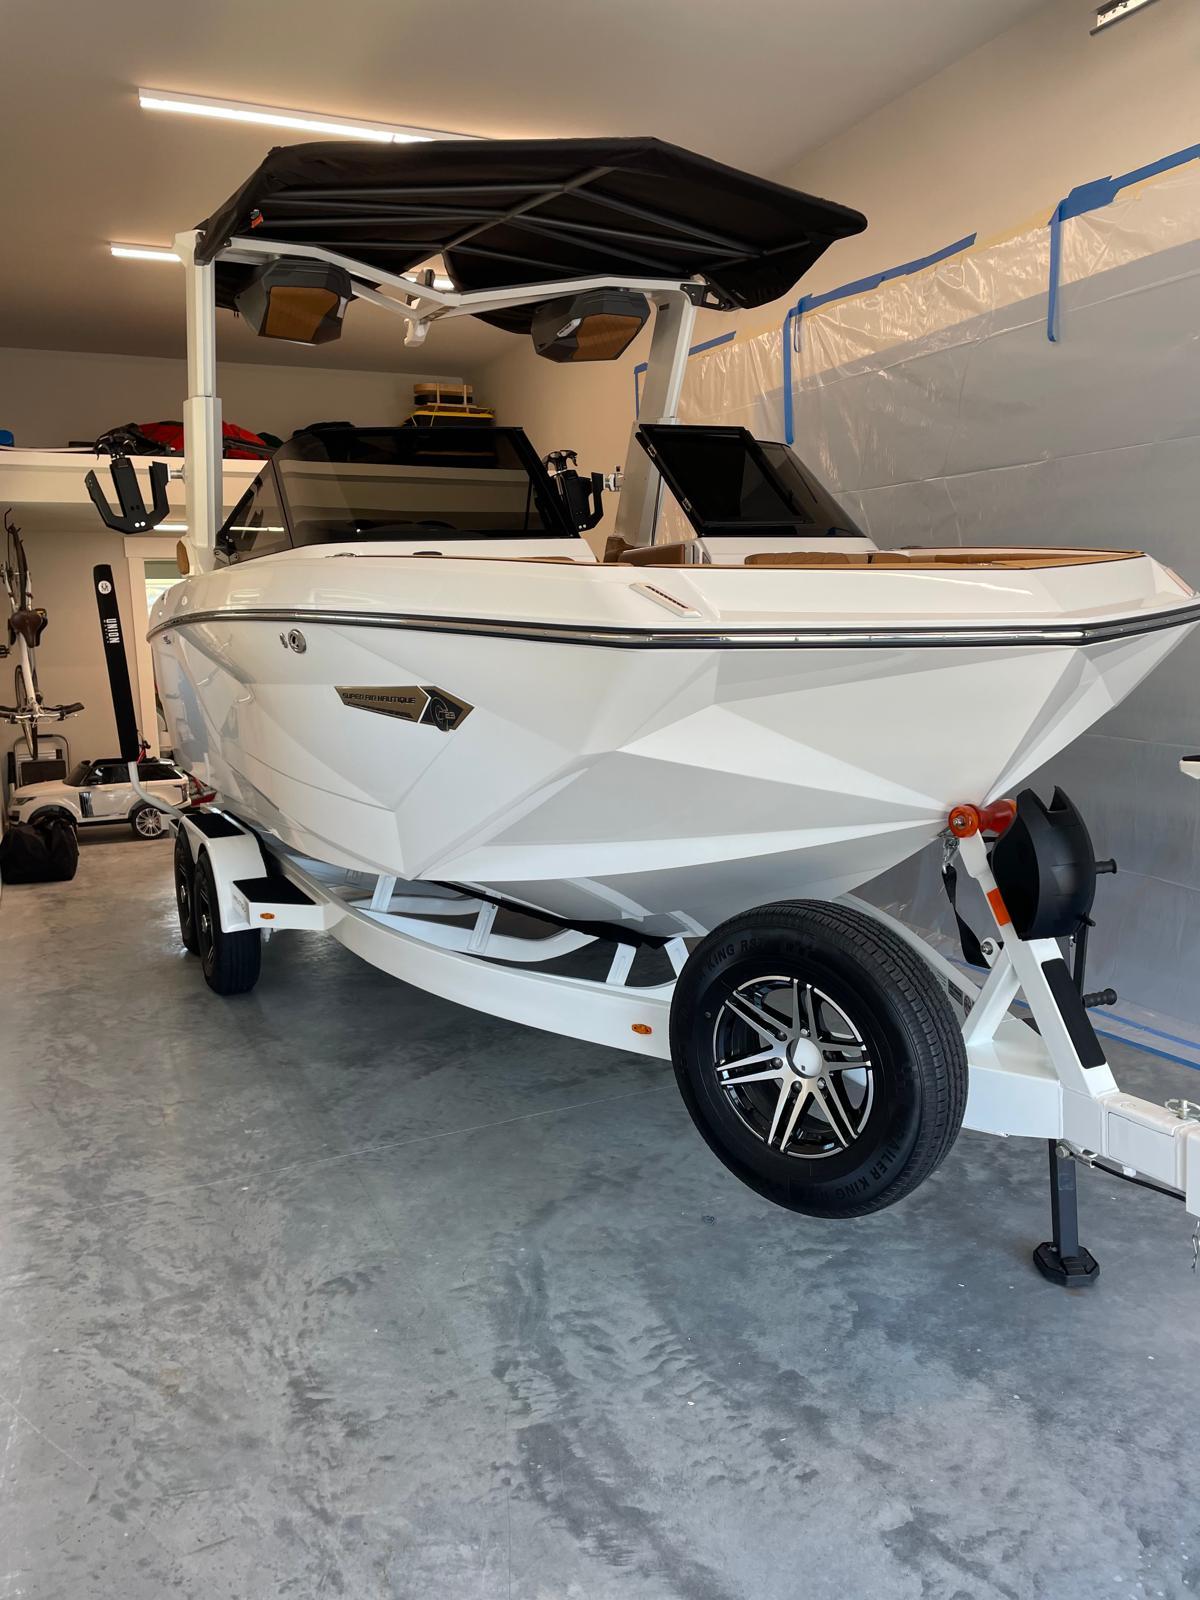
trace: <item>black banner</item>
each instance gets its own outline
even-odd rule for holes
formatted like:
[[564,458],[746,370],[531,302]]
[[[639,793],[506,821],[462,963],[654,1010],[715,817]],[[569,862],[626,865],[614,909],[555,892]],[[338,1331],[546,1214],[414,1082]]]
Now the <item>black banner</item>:
[[121,758],[126,761],[135,761],[139,754],[139,737],[114,579],[111,567],[102,563],[93,568],[94,586]]

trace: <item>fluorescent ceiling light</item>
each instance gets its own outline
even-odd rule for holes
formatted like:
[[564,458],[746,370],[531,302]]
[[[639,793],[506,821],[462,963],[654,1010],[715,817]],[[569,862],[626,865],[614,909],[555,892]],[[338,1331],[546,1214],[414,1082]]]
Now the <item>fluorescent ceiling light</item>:
[[[109,246],[111,255],[118,258],[140,260],[180,262],[179,256],[169,248],[111,242]],[[453,290],[455,285],[449,277],[441,273],[435,273],[432,286],[440,290]]]
[[202,96],[138,88],[139,105],[144,109],[168,112],[385,143],[425,142],[430,140],[467,138],[472,136],[430,129],[351,120],[311,112],[248,104]]
[[166,247],[159,247],[124,244],[113,242],[109,245],[112,256],[127,259],[180,262],[178,255]]
[[1092,36],[1150,4],[1154,0],[1107,0],[1107,3],[1100,5],[1096,11],[1096,23],[1090,31]]

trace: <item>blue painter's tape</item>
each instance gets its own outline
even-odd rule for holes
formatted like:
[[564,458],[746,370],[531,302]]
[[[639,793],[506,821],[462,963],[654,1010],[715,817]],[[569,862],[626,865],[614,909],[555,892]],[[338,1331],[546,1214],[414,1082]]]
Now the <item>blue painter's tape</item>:
[[1048,341],[1057,342],[1058,332],[1058,302],[1061,255],[1061,234],[1064,202],[1060,202],[1049,219],[1049,252],[1047,318],[1046,330]]
[[972,233],[930,254],[854,281],[820,294],[802,296],[786,315],[782,331],[783,357],[783,399],[785,440],[789,446],[794,444],[794,407],[792,391],[793,350],[799,350],[800,321],[804,314],[836,300],[871,291],[888,281],[924,270],[970,247],[975,242],[976,234]]
[[1050,250],[1047,316],[1047,337],[1052,343],[1058,340],[1057,320],[1061,258],[1061,227],[1063,222],[1112,203],[1123,188],[1156,176],[1200,158],[1200,143],[1178,151],[1116,177],[1108,176],[1075,186],[1056,206],[1049,220]]
[[1129,1038],[1125,1036],[1107,1031],[1093,1023],[1096,1033],[1102,1036],[1127,1045],[1131,1048],[1145,1054],[1196,1070],[1200,1070],[1194,1060]]
[[1152,1026],[1111,1012],[1106,1012],[1110,1017],[1126,1026],[1159,1038],[1182,1045],[1200,1054],[1200,1042]]
[[[689,359],[732,341],[736,335],[736,330],[731,330],[690,347],[688,354]],[[640,418],[640,379],[648,369],[648,362],[641,362],[634,367],[635,409],[635,418]]]
[[1123,188],[1156,176],[1200,158],[1200,144],[1196,144],[1116,177],[1109,176],[1076,186],[1058,205],[1062,220],[1068,220],[1087,211],[1100,208],[1112,202]]
[[793,324],[800,314],[795,306],[787,311],[782,332],[784,437],[789,447],[795,443],[794,410],[792,373],[793,364],[792,352]]
[[976,233],[971,234],[925,256],[876,273],[820,294],[802,296],[794,308],[798,314],[813,310],[832,301],[867,292],[890,280],[924,270],[968,248],[975,242]]
[[735,331],[731,330],[693,346],[689,350],[689,358],[708,351],[731,341],[735,338]]

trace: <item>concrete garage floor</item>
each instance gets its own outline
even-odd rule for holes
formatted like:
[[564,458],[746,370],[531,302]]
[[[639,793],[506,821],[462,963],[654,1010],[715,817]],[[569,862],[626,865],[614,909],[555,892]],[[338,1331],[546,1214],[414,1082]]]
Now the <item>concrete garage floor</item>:
[[[4,890],[0,919],[6,1021],[0,1077],[0,1598],[404,1596],[429,1600],[886,1600],[1182,1596],[1200,1593],[1199,1292],[1186,1216],[1174,1202],[1082,1173],[1084,1235],[1104,1269],[1097,1288],[1074,1298],[1037,1278],[1027,1252],[1048,1231],[1043,1146],[964,1135],[938,1176],[902,1206],[861,1223],[821,1224],[773,1209],[726,1175],[693,1132],[665,1067],[495,1022],[389,981],[322,937],[290,934],[269,947],[255,994],[220,1002],[177,946],[168,845],[86,838],[74,884]],[[1200,1089],[1194,1073],[1117,1049],[1121,1080],[1154,1097]]]

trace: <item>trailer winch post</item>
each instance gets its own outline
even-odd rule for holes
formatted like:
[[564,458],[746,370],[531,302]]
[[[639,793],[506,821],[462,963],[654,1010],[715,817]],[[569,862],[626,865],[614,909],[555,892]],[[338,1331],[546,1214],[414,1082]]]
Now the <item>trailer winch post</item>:
[[[1094,1102],[1117,1087],[1086,1012],[1083,991],[1090,918],[1082,916],[1072,932],[1074,959],[1070,974],[1055,940],[1047,937],[1024,940],[1018,935],[992,868],[983,833],[1001,834],[1016,820],[1017,808],[1007,800],[981,810],[971,806],[956,806],[949,816],[949,826],[965,868],[982,890],[999,939],[999,952],[980,997],[963,1030],[968,1042],[994,1029],[999,1015],[1022,991],[1032,1013],[1032,1023],[1047,1042],[1065,1092],[1082,1093]],[[1079,1240],[1076,1161],[1069,1146],[1056,1137],[1048,1141],[1052,1238],[1039,1244],[1032,1254],[1035,1266],[1045,1279],[1064,1287],[1084,1287],[1095,1283],[1100,1265]],[[1116,871],[1115,862],[1094,863],[1095,870]],[[1095,1144],[1103,1142],[1097,1127]]]

